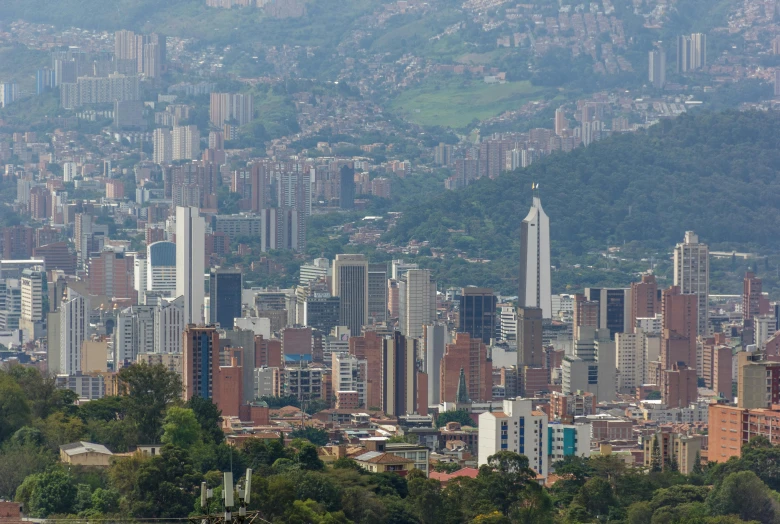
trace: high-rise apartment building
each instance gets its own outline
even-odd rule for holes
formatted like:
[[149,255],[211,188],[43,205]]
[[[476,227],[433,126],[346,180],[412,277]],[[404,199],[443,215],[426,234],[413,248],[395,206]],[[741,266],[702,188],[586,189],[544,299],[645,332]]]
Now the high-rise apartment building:
[[568,123],[563,107],[559,107],[555,113],[555,134],[558,136],[562,136],[568,129]]
[[81,371],[81,347],[83,342],[89,338],[90,320],[90,299],[76,292],[72,288],[68,288],[67,299],[60,304],[58,324],[59,328],[59,372],[63,374],[74,375]]
[[662,49],[656,49],[649,52],[649,66],[648,79],[655,89],[663,89],[666,81],[666,52]]
[[254,116],[253,98],[251,94],[215,93],[211,93],[210,108],[210,120],[212,124],[220,128],[226,123],[233,123],[239,126],[242,126],[250,122]]
[[368,319],[368,290],[369,266],[368,261],[364,255],[346,254],[337,254],[333,263],[332,278],[332,295],[340,298],[340,308],[339,323],[349,328],[353,336],[360,334]]
[[366,380],[366,409],[380,409],[382,405],[383,387],[382,376],[382,361],[384,338],[374,331],[367,331],[361,336],[353,336],[348,339],[349,350],[349,354],[354,356],[358,359],[366,362],[367,375]]
[[218,324],[224,329],[233,329],[234,319],[242,316],[242,302],[241,298],[242,288],[242,274],[239,269],[217,268],[212,268],[210,272],[209,300],[210,324]]
[[218,378],[220,363],[220,343],[218,331],[213,327],[198,327],[189,324],[185,329],[183,336],[183,377],[184,399],[188,400],[195,395],[205,399],[212,399],[215,388],[214,381]]
[[677,73],[683,73],[700,69],[704,67],[707,61],[706,42],[706,34],[700,33],[695,33],[690,35],[682,35],[677,37]]
[[178,126],[174,127],[171,133],[171,147],[173,160],[196,160],[200,158],[200,133],[196,125],[189,125],[185,126]]
[[487,288],[467,287],[462,290],[460,298],[458,332],[467,333],[473,338],[479,339],[485,344],[490,344],[496,333],[496,309],[497,299],[492,289]]
[[341,209],[354,209],[354,203],[356,188],[354,177],[355,168],[345,165],[340,168],[339,178],[340,182],[339,186],[340,206]]
[[697,316],[697,335],[706,337],[708,333],[709,311],[709,251],[707,245],[699,242],[698,236],[692,231],[687,231],[683,242],[676,245],[674,252],[674,285],[679,287],[682,294],[692,294],[697,296],[698,309]]
[[436,319],[436,285],[432,278],[431,271],[422,269],[413,269],[406,272],[399,282],[399,324],[401,332],[404,336],[411,338],[420,338],[423,333],[423,325],[433,323]]
[[770,305],[768,299],[763,296],[762,287],[762,280],[758,278],[751,272],[747,272],[744,278],[743,283],[742,312],[744,321],[752,321],[754,317],[769,313],[770,309]]
[[520,285],[518,303],[519,307],[537,307],[542,309],[543,318],[548,319],[552,317],[551,290],[550,241],[549,220],[542,207],[540,198],[534,195],[533,204],[529,213],[523,221],[521,227]]
[[180,296],[174,300],[170,301],[163,300],[159,306],[154,309],[154,353],[167,354],[181,353],[183,347],[182,339],[182,335],[186,326],[184,319],[184,297]]
[[542,309],[534,307],[527,308],[521,307],[517,309],[517,347],[518,369],[526,367],[544,367],[544,359],[542,339]]
[[442,358],[444,357],[445,347],[448,341],[448,336],[446,324],[436,323],[423,326],[423,336],[422,340],[424,357],[423,358],[423,371],[428,375],[428,399],[430,404],[439,404],[442,400],[440,394],[440,373]]
[[534,410],[531,399],[512,399],[503,401],[503,410],[482,413],[479,417],[478,427],[479,429],[478,462],[480,466],[488,464],[488,458],[502,451],[510,451],[526,456],[529,461],[529,466],[541,477],[546,478],[548,474],[548,418],[543,411]]
[[115,371],[135,363],[139,354],[155,352],[154,318],[156,306],[141,305],[122,309],[117,316],[113,342]]
[[468,333],[457,333],[454,341],[446,346],[440,369],[440,402],[458,402],[457,395],[459,387],[459,379],[462,371],[465,375],[468,397],[471,401],[483,402],[492,400],[492,361],[488,358],[487,347],[480,339],[470,337]]
[[658,288],[655,275],[651,274],[647,274],[642,276],[641,282],[631,284],[631,316],[629,326],[630,333],[636,331],[637,318],[651,318],[660,312],[660,306],[658,298]]
[[166,165],[171,163],[173,159],[173,140],[171,130],[167,128],[159,128],[154,130],[153,135],[153,163]]
[[44,293],[47,293],[46,282],[46,274],[41,266],[37,268],[27,268],[23,270],[20,281],[21,311],[19,325],[20,329],[23,330],[25,341],[36,340],[43,335],[44,319],[43,302]]
[[194,207],[176,207],[176,296],[184,296],[184,316],[185,324],[192,324],[199,325],[204,323],[202,310],[205,296],[204,275],[205,255],[204,250],[205,228],[205,220],[199,216],[198,209]]

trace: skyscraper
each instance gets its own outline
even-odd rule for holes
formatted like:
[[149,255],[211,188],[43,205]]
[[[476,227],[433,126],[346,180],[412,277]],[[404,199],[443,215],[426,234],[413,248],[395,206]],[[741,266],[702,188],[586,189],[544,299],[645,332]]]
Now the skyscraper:
[[417,374],[418,340],[407,337],[396,331],[382,341],[381,367],[382,377],[381,382],[382,386],[381,407],[384,413],[391,416],[405,415],[417,412]]
[[533,196],[533,204],[529,213],[523,221],[521,227],[520,282],[519,287],[518,306],[523,307],[537,307],[542,309],[543,318],[548,320],[552,317],[550,260],[550,244],[549,219],[542,208],[539,196]]
[[343,165],[340,170],[340,208],[345,209],[354,209],[354,201],[356,189],[354,179],[354,168],[347,165]]
[[72,288],[68,288],[67,299],[60,304],[59,317],[59,346],[60,355],[59,369],[62,374],[73,375],[81,371],[81,350],[82,342],[89,339],[89,331],[90,301],[88,297],[83,296],[76,292]]
[[693,294],[698,296],[698,311],[697,334],[701,336],[707,336],[708,332],[709,307],[709,251],[707,245],[699,242],[698,236],[692,231],[686,231],[683,243],[676,244],[674,255],[674,285],[679,287],[682,294]]
[[768,299],[763,296],[762,289],[762,280],[758,278],[751,272],[747,272],[743,281],[743,298],[742,302],[743,318],[746,321],[750,321],[755,317],[769,312],[770,306]]
[[185,126],[175,126],[171,134],[172,138],[172,160],[197,160],[200,156],[200,133],[196,125],[189,125]]
[[473,338],[479,339],[485,344],[491,344],[491,338],[495,338],[496,324],[496,309],[497,299],[492,289],[487,288],[467,287],[462,290],[460,300],[458,332],[467,333]]
[[241,298],[242,286],[242,273],[239,269],[217,268],[212,268],[210,272],[209,302],[210,324],[218,324],[224,329],[233,329],[234,319],[242,316],[242,302]]
[[147,248],[145,288],[141,291],[151,291],[157,293],[162,297],[171,298],[175,297],[176,289],[176,243],[167,241],[160,241],[149,244]]
[[204,287],[204,267],[205,255],[204,251],[205,229],[205,220],[199,216],[198,208],[192,207],[176,207],[176,296],[184,296],[184,318],[185,324],[202,324],[204,320],[202,311],[205,293]]
[[250,122],[253,118],[254,109],[253,102],[252,94],[216,93],[211,93],[210,104],[210,122],[220,128],[225,123],[235,122],[238,126],[242,126]]
[[388,309],[388,288],[387,284],[388,276],[388,272],[387,263],[374,263],[369,265],[368,274],[368,302],[369,300],[368,310],[369,322],[373,324],[383,323],[387,321]]
[[658,289],[656,279],[653,274],[642,275],[641,282],[631,284],[631,316],[629,328],[631,333],[636,332],[636,318],[648,318],[653,317],[660,312],[660,308],[658,298]]
[[690,35],[682,35],[677,37],[677,73],[683,73],[703,68],[706,64],[707,60],[706,43],[706,34],[700,33],[695,33]]
[[666,77],[665,79],[666,71],[666,55],[664,49],[656,49],[649,52],[649,80],[656,89],[663,89],[665,85]]
[[159,128],[154,130],[153,135],[153,161],[157,164],[170,164],[173,159],[173,143],[171,130],[166,128]]
[[369,270],[368,261],[364,255],[346,254],[337,254],[333,264],[332,279],[332,295],[340,298],[340,308],[339,323],[349,328],[353,336],[359,335],[368,318],[368,276]]
[[445,346],[448,341],[446,324],[437,323],[435,324],[425,325],[423,328],[424,372],[429,376],[428,385],[428,398],[430,404],[437,404],[441,402],[440,391],[440,373],[441,363],[445,350]]
[[534,307],[521,307],[517,309],[517,347],[518,371],[524,367],[544,367],[544,360],[542,338],[542,309]]
[[399,324],[401,332],[404,336],[412,338],[420,338],[423,333],[423,325],[433,323],[436,319],[436,285],[432,278],[430,270],[420,269],[413,269],[406,272],[399,282]]
[[205,399],[212,398],[215,388],[214,382],[218,379],[220,363],[220,348],[219,335],[215,327],[196,327],[191,325],[186,327],[183,337],[183,377],[184,399],[188,400],[195,395]]

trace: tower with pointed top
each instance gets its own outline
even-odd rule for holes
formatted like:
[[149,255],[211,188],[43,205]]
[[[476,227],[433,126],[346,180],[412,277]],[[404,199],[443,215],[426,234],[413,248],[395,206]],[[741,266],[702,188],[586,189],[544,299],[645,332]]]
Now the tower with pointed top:
[[464,370],[461,366],[460,371],[459,381],[456,396],[456,402],[459,404],[465,404],[470,403],[468,392],[468,388],[466,383],[466,379]]
[[543,209],[538,194],[534,191],[533,201],[530,211],[521,224],[521,247],[518,306],[529,308],[541,308],[543,319],[550,319],[552,315],[551,291],[550,246],[549,219]]

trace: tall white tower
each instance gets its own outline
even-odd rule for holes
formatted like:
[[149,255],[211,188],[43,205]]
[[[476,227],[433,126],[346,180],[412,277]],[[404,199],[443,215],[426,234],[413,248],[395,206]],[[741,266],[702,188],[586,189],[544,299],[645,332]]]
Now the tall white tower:
[[549,219],[542,207],[539,196],[534,196],[532,206],[521,226],[521,248],[518,305],[522,307],[536,307],[542,309],[542,315],[544,319],[552,319]]
[[89,339],[90,299],[77,293],[69,287],[67,300],[62,302],[60,306],[60,361],[59,365],[60,373],[73,375],[81,371],[81,347],[83,342]]
[[708,333],[709,277],[709,251],[707,245],[699,242],[698,236],[692,231],[686,231],[683,243],[678,243],[674,252],[674,285],[679,286],[682,294],[693,294],[697,295],[698,316],[697,321],[697,335],[706,337]]
[[176,207],[176,296],[184,296],[184,324],[204,324],[202,311],[205,293],[204,275],[205,257],[205,220],[199,216],[197,207]]
[[433,323],[436,319],[436,285],[431,276],[431,271],[426,269],[409,269],[401,279],[399,283],[399,322],[401,333],[405,336],[411,338],[421,338],[423,334],[423,325]]

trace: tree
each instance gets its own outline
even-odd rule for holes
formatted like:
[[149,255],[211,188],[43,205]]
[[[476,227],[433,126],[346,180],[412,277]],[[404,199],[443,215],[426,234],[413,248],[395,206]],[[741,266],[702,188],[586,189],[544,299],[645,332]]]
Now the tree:
[[615,498],[610,484],[605,480],[599,477],[595,477],[588,480],[582,487],[574,500],[574,504],[578,504],[582,506],[592,515],[597,518],[608,514],[610,507],[616,504]]
[[127,417],[134,421],[138,427],[140,443],[158,443],[162,433],[162,423],[164,414],[168,405],[179,400],[182,392],[182,384],[180,376],[176,373],[168,371],[164,366],[141,363],[123,368],[119,373],[119,381],[125,396]]
[[444,427],[449,422],[457,422],[462,426],[476,426],[475,422],[467,412],[462,410],[456,410],[454,411],[447,411],[438,415],[436,422],[438,428]]
[[204,441],[211,441],[216,444],[224,443],[224,433],[220,427],[220,420],[221,412],[216,405],[211,399],[205,399],[196,394],[186,402],[185,406],[193,411],[202,431]]
[[317,447],[309,443],[307,443],[302,446],[297,454],[296,459],[301,469],[312,471],[316,471],[324,469],[324,464],[318,455]]
[[41,473],[56,462],[54,454],[47,448],[41,446],[42,437],[31,428],[25,427],[16,432],[13,437],[0,448],[0,499],[13,499],[17,489],[27,477],[36,473]]
[[31,418],[30,408],[22,389],[10,375],[4,372],[0,371],[0,442],[2,442],[13,434],[20,428],[28,424]]
[[162,443],[184,448],[188,448],[200,441],[200,432],[201,428],[192,409],[183,408],[172,406],[168,410],[164,420],[163,430],[163,434],[161,439]]
[[92,494],[91,503],[93,509],[103,514],[111,514],[115,513],[119,510],[120,500],[120,495],[115,489],[109,489],[97,488]]
[[[75,501],[77,491],[67,474],[58,468],[48,472],[34,476],[33,485],[29,493],[29,499],[26,506],[30,515],[42,518],[52,514],[66,514],[71,512]],[[16,497],[19,498],[19,492]]]
[[297,438],[309,440],[313,444],[320,446],[326,446],[330,440],[328,433],[324,430],[308,426],[306,428],[293,430],[289,435],[291,439],[297,439]]
[[651,453],[651,472],[660,472],[662,469],[662,462],[661,453],[658,436],[656,435],[653,440],[652,444]]
[[408,502],[412,511],[418,518],[422,524],[434,524],[441,521],[441,518],[444,511],[444,500],[441,491],[441,485],[439,481],[432,479],[428,479],[424,478],[415,478],[409,481],[409,493]]
[[713,489],[708,498],[708,505],[716,515],[737,515],[744,520],[755,520],[763,523],[780,522],[780,505],[777,501],[775,494],[751,471],[742,471],[728,475],[719,487]]

